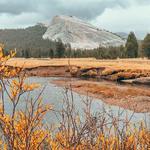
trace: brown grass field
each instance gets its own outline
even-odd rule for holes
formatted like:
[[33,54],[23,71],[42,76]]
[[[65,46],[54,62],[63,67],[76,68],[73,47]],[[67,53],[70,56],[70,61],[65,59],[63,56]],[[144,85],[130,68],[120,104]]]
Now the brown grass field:
[[50,59],[46,58],[40,59],[32,58],[28,59],[22,58],[11,58],[7,63],[7,65],[19,67],[30,68],[42,66],[66,66],[70,64],[70,65],[84,67],[105,67],[109,68],[124,69],[135,69],[150,70],[150,60],[140,58],[138,59],[124,59],[106,60],[98,60],[94,58],[73,58],[67,59],[69,58],[59,59]]

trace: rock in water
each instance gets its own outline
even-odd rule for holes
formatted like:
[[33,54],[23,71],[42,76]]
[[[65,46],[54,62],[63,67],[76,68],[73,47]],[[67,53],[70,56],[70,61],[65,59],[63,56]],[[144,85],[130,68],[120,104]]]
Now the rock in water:
[[124,45],[125,43],[125,41],[120,37],[108,31],[97,28],[88,23],[84,22],[84,21],[73,16],[55,16],[52,20],[51,24],[49,25],[47,30],[45,34],[43,35],[43,39],[45,39],[56,40],[61,39],[63,43],[70,43],[72,48],[75,49],[91,49],[96,48],[100,46],[108,47],[109,46],[117,46]]

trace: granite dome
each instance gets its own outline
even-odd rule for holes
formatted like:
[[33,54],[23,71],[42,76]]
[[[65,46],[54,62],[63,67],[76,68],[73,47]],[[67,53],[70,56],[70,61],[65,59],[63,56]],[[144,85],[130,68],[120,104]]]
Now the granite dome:
[[44,39],[48,39],[53,40],[61,39],[63,43],[70,43],[72,48],[75,49],[79,49],[77,48],[84,49],[91,49],[96,48],[99,46],[105,46],[103,47],[112,46],[117,46],[124,45],[125,43],[125,41],[120,37],[119,36],[108,31],[97,28],[90,24],[84,21],[73,16],[64,16],[60,15],[62,16],[55,16],[48,27],[46,32],[43,36]]

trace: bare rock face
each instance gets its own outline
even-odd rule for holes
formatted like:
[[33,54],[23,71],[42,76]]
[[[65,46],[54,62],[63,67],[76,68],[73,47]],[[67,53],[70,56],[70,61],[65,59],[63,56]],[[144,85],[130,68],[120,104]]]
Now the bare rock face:
[[115,34],[112,33],[104,30],[99,29],[95,27],[90,24],[83,21],[75,17],[71,16],[55,16],[52,20],[51,24],[49,25],[47,30],[45,34],[43,35],[43,39],[45,39],[56,40],[61,39],[63,43],[70,43],[72,48],[75,49],[79,49],[77,48],[84,49],[91,49],[96,48],[100,46],[108,47],[109,46],[117,46],[124,45],[125,43],[125,41],[120,37]]

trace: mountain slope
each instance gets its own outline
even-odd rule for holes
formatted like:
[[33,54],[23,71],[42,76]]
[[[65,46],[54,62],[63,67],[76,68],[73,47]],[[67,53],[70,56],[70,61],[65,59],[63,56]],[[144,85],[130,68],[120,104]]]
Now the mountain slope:
[[71,16],[55,16],[53,19],[46,32],[43,36],[43,39],[47,39],[54,40],[61,39],[63,43],[70,43],[72,48],[77,49],[77,48],[86,49],[91,49],[96,48],[99,46],[105,46],[103,47],[112,46],[117,46],[124,45],[125,41],[120,37],[110,32],[103,30],[97,28],[75,17]]
[[26,50],[30,51],[30,55],[34,57],[39,57],[38,51],[39,52],[40,50],[42,54],[40,54],[44,56],[42,57],[47,57],[49,52],[49,49],[54,47],[55,43],[49,40],[44,40],[42,37],[45,32],[46,32],[47,28],[41,25],[37,25],[23,29],[0,29],[0,43],[4,43],[6,49],[10,50],[11,49],[15,49],[17,50],[17,54],[18,56],[22,56],[22,52]]

